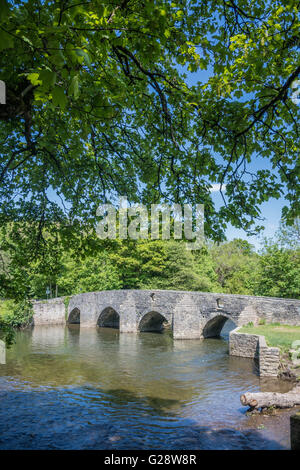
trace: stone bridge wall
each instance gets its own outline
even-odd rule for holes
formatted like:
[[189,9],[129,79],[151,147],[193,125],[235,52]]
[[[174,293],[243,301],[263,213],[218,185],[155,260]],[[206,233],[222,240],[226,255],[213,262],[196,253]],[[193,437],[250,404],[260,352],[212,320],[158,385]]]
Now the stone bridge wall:
[[239,327],[230,332],[229,343],[229,354],[235,356],[252,358],[256,360],[258,372],[261,377],[277,377],[279,372],[280,358],[280,350],[276,347],[268,347],[264,336],[260,335],[239,332]]
[[230,318],[238,327],[251,322],[257,324],[260,318],[268,322],[278,322],[283,324],[300,325],[300,300],[211,293],[177,291],[143,290],[112,290],[79,294],[71,297],[66,311],[65,298],[60,298],[34,302],[34,324],[64,324],[76,308],[80,311],[80,327],[96,326],[102,313],[108,309],[118,314],[120,332],[138,332],[143,318],[153,312],[160,315],[168,322],[173,331],[173,338],[178,339],[188,339],[215,336],[219,334],[226,320]]
[[64,301],[66,297],[61,297],[52,299],[40,301],[33,301],[34,321],[34,325],[43,325],[66,324],[66,309]]

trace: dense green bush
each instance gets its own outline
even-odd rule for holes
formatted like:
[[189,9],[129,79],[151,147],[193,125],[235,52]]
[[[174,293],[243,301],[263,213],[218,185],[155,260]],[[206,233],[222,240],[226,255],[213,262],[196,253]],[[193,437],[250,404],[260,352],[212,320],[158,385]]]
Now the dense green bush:
[[18,302],[11,300],[2,300],[0,303],[0,339],[4,340],[8,348],[14,341],[15,333],[15,329],[25,327],[30,325],[32,321],[33,311],[31,301],[25,300]]
[[77,247],[73,249],[65,249],[58,244],[44,256],[30,260],[23,256],[22,245],[12,244],[13,254],[5,253],[5,266],[2,272],[0,267],[0,297],[14,299],[19,307],[15,310],[15,305],[7,314],[12,324],[17,327],[30,321],[30,309],[22,299],[40,299],[57,296],[68,296],[82,292],[117,289],[166,289],[217,292],[240,294],[300,298],[300,254],[297,229],[293,232],[282,229],[275,241],[266,240],[262,249],[259,253],[245,240],[237,239],[217,245],[210,242],[200,250],[193,251],[187,250],[185,241],[165,240],[101,240],[95,237],[87,250],[85,244],[85,236],[81,242],[83,248],[79,256]]
[[28,300],[25,300],[12,304],[12,308],[9,311],[4,317],[5,323],[15,328],[19,328],[27,326],[31,324],[33,313],[32,305]]

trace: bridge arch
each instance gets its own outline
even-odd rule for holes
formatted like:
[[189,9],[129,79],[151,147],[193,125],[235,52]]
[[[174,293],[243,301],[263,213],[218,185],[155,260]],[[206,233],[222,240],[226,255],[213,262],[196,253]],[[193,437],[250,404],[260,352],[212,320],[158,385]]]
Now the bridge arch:
[[76,308],[73,308],[69,314],[67,321],[68,324],[80,324],[80,312],[79,308],[75,307]]
[[169,323],[166,317],[160,313],[156,311],[151,311],[147,313],[140,319],[138,329],[141,332],[162,332]]
[[227,320],[232,321],[232,317],[223,314],[223,313],[215,316],[208,321],[205,325],[202,332],[202,336],[205,338],[215,337],[219,337],[224,326],[227,321]]
[[100,314],[97,321],[97,326],[101,327],[114,328],[119,329],[120,325],[120,317],[116,310],[115,310],[111,307],[106,307]]

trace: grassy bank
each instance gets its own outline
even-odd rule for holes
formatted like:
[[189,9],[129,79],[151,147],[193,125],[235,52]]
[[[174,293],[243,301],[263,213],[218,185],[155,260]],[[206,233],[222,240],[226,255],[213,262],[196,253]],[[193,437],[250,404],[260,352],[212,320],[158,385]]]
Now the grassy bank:
[[300,326],[296,326],[282,325],[276,323],[274,324],[268,324],[255,326],[253,325],[247,325],[241,328],[239,332],[261,335],[265,336],[267,344],[274,347],[280,347],[284,352],[291,348],[292,343],[297,340],[300,340]]

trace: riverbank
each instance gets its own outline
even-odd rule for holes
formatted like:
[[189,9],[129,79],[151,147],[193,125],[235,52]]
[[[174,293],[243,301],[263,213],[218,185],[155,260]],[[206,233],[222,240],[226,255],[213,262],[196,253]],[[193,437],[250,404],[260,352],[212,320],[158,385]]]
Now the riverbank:
[[264,336],[266,343],[268,347],[278,348],[280,356],[278,374],[282,378],[296,382],[300,381],[300,326],[283,325],[276,323],[267,324],[254,326],[251,323],[238,329],[239,333],[244,334],[260,336]]
[[[300,410],[300,406],[298,406],[293,408],[284,410],[280,409],[274,409],[266,413],[252,414],[248,417],[248,421],[246,425],[245,424],[245,429],[257,430],[259,436],[262,440],[268,436],[272,435],[274,440],[283,448],[290,449],[290,417],[296,413]],[[241,429],[244,429],[244,426],[241,426]]]
[[[269,323],[271,324],[266,324],[254,326],[253,324],[249,324],[242,327],[239,330],[240,333],[244,333],[260,335],[264,335],[268,346],[275,347],[279,347],[282,352],[286,352],[292,347],[292,343],[297,340],[300,340],[300,326],[295,326],[287,325],[276,323]],[[299,350],[299,357],[300,355],[300,348]]]

